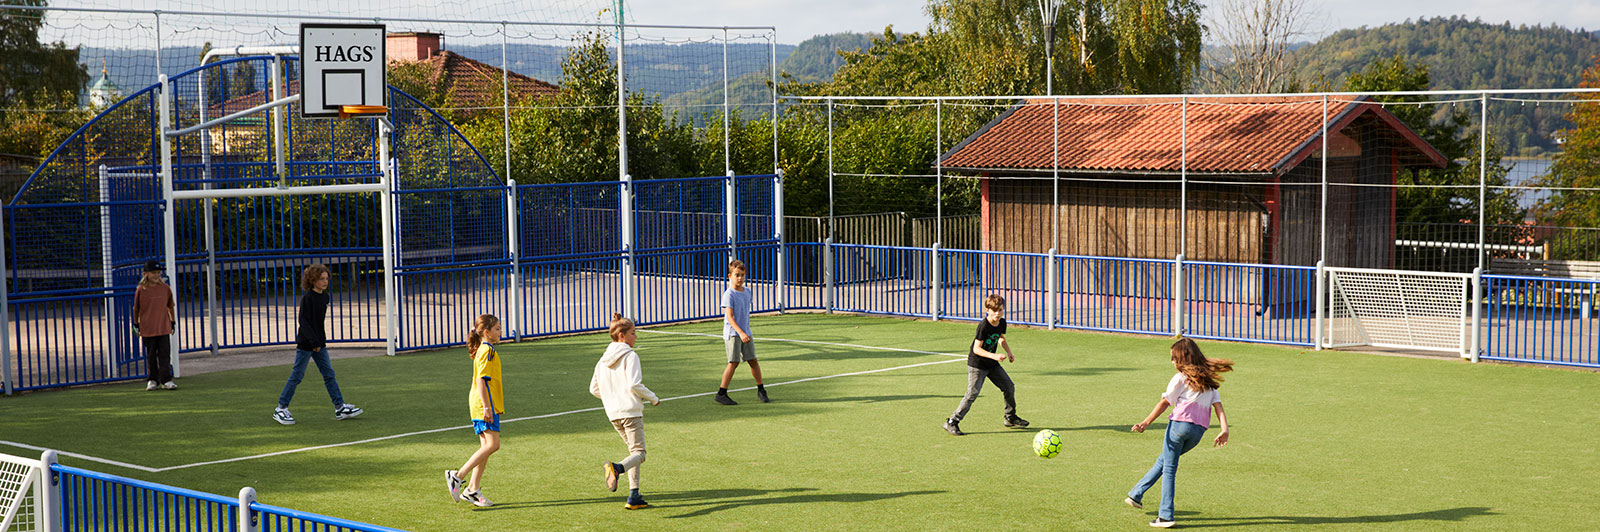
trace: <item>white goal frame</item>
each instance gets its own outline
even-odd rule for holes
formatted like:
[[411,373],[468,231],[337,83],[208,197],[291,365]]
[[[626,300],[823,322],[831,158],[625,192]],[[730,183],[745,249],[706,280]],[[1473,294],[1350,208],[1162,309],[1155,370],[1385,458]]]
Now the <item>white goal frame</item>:
[[[58,524],[54,511],[55,507],[48,469],[48,462],[0,453],[0,532],[46,531],[55,529]],[[50,461],[54,460],[53,451],[45,454],[43,458]]]
[[1471,274],[1331,267],[1326,269],[1328,311],[1322,336],[1323,348],[1364,346],[1449,352],[1467,356],[1473,348],[1471,340],[1474,317],[1470,303],[1474,295],[1475,275]]

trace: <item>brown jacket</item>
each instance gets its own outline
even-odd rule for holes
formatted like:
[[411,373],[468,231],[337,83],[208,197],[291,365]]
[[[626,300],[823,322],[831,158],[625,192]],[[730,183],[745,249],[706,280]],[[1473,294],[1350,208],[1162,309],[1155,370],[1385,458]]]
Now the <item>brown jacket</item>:
[[176,318],[173,311],[175,302],[170,287],[163,282],[147,286],[141,283],[136,290],[134,297],[134,315],[141,337],[155,337],[168,335],[173,332],[172,323]]

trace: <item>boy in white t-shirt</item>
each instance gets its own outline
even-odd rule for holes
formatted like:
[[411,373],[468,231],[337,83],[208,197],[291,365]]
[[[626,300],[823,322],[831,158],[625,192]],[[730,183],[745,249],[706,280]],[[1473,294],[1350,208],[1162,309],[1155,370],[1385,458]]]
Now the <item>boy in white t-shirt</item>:
[[1162,499],[1157,518],[1149,523],[1152,527],[1167,528],[1174,526],[1175,477],[1180,456],[1196,446],[1210,425],[1211,413],[1214,409],[1221,425],[1221,431],[1214,440],[1217,447],[1227,444],[1229,437],[1227,418],[1217,390],[1222,379],[1216,374],[1232,370],[1232,361],[1224,359],[1207,359],[1192,340],[1183,337],[1171,346],[1171,359],[1178,372],[1170,380],[1164,393],[1150,414],[1131,429],[1141,434],[1170,404],[1173,408],[1166,431],[1163,452],[1152,467],[1127,495],[1124,502],[1132,507],[1142,509],[1142,497],[1159,478],[1162,482]]

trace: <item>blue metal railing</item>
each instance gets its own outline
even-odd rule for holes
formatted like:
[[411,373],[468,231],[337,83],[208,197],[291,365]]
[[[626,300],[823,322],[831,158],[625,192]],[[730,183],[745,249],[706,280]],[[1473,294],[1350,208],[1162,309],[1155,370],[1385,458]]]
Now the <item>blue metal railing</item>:
[[1166,335],[1172,333],[1171,308],[1174,295],[1172,284],[1175,260],[1112,258],[1062,255],[1056,257],[1058,278],[1055,284],[1058,295],[1057,326],[1085,330]]
[[1279,344],[1312,346],[1315,322],[1316,267],[1200,262],[1185,262],[1184,267],[1184,334],[1189,337]]
[[919,317],[930,317],[931,279],[932,252],[929,248],[920,248],[864,245],[856,244],[834,244],[832,248],[834,275],[833,296],[834,310],[853,312]]
[[1005,318],[1010,323],[1047,326],[1047,309],[1049,262],[1048,255],[1039,254],[961,250],[940,250],[940,317],[970,320],[983,319],[986,314],[985,301],[989,295],[1001,295],[1005,300]]
[[[49,464],[50,474],[55,476],[61,511],[61,530],[66,531],[239,532],[240,499],[122,477],[59,464]],[[332,517],[254,502],[250,502],[248,511],[256,530],[267,532],[311,531],[402,532],[398,529]]]
[[517,329],[525,336],[542,336],[604,330],[610,325],[611,313],[622,311],[621,272],[624,257],[616,252],[594,256],[545,259],[522,263],[520,277],[524,312],[520,313],[524,324]]
[[1596,299],[1600,296],[1600,280],[1559,279],[1500,275],[1483,275],[1484,311],[1484,342],[1481,359],[1600,368],[1600,313],[1595,310]]
[[479,314],[492,314],[508,320],[511,263],[506,261],[474,266],[397,270],[395,274],[399,303],[398,319],[399,325],[397,350],[414,350],[464,344],[466,332]]

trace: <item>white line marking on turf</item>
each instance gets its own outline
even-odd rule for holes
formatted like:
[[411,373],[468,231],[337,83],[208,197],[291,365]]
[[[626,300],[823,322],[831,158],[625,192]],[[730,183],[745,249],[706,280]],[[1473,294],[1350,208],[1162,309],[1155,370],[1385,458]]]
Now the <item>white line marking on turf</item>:
[[[154,468],[110,460],[71,452],[56,451],[61,455],[137,470],[155,473],[202,466],[243,461],[339,447],[356,445],[419,435],[466,429],[470,429],[472,425],[461,425],[385,436],[354,441],[292,449],[268,453],[159,468]],[[927,351],[815,341],[763,337],[763,341],[829,345],[864,349],[959,357],[944,360],[911,364],[893,367],[798,379],[769,384],[775,386],[900,370],[963,361],[967,355]],[[501,424],[527,420],[542,419],[587,412],[604,411],[603,406],[501,420]],[[708,396],[717,392],[705,392],[660,399],[662,402]],[[721,337],[714,334],[639,330],[661,334],[695,336]],[[46,448],[0,440],[1,444],[42,451]],[[730,390],[736,392],[755,390],[752,386]]]
[[[65,451],[56,450],[58,455],[71,457],[120,467],[148,472],[159,472],[164,470],[162,469],[149,467],[106,459]],[[43,452],[51,449],[10,441],[0,440],[0,444]]]

